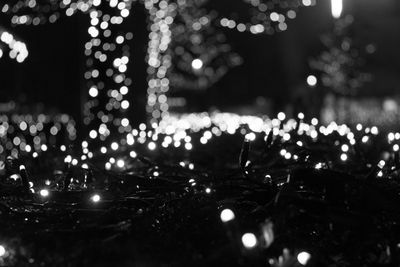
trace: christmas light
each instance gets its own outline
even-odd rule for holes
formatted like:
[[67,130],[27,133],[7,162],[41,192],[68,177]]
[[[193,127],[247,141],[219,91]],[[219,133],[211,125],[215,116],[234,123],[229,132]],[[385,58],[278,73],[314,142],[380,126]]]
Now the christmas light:
[[[15,59],[18,63],[22,63],[28,56],[28,52],[26,44],[22,42],[15,39],[14,35],[0,28],[0,41],[7,45],[7,46],[10,50],[9,54],[10,58]],[[0,54],[0,59],[3,54],[3,50],[0,49],[1,53]]]
[[[276,32],[281,32],[287,30],[288,27],[286,18],[292,19],[296,18],[296,12],[298,8],[302,6],[307,7],[317,4],[315,0],[291,1],[282,1],[278,2],[270,1],[267,2],[248,0],[243,1],[251,6],[250,12],[251,22],[240,22],[236,20],[224,17],[220,20],[220,26],[231,29],[235,29],[240,32],[244,32],[247,31],[253,34],[272,34]],[[290,9],[286,12],[282,12],[283,7]]]

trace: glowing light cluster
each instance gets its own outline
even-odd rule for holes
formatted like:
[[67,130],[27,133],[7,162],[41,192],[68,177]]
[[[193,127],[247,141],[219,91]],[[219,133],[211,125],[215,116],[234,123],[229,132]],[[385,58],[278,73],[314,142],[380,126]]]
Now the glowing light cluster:
[[26,154],[30,154],[35,157],[40,153],[47,151],[49,146],[58,145],[64,145],[70,143],[76,139],[76,132],[75,123],[68,115],[62,114],[54,116],[44,115],[46,114],[28,115],[16,115],[9,116],[5,114],[0,116],[0,166],[7,153],[17,159],[20,153]]
[[1,6],[1,12],[3,13],[12,15],[11,22],[15,25],[28,25],[37,26],[46,23],[54,23],[64,14],[67,16],[71,16],[79,11],[86,12],[94,5],[99,5],[102,0],[70,0],[48,1],[44,4],[36,0],[29,0],[25,1],[19,0],[12,3],[7,3]]
[[92,140],[98,139],[102,141],[106,140],[110,135],[121,134],[131,131],[132,128],[126,114],[130,106],[129,97],[129,88],[132,84],[132,80],[126,75],[130,54],[127,42],[133,38],[133,33],[120,30],[120,26],[129,15],[132,2],[131,0],[114,0],[110,1],[93,1],[92,6],[87,12],[90,18],[90,25],[88,29],[88,33],[91,39],[85,44],[86,66],[86,71],[84,74],[89,95],[88,99],[84,106],[84,124],[88,126],[89,130],[89,138]]
[[[26,44],[24,42],[16,40],[15,36],[12,34],[0,28],[0,41],[6,44],[10,50],[9,53],[9,57],[16,60],[18,63],[22,63],[28,56],[28,52]],[[4,52],[3,51],[0,45],[0,58],[2,57]]]
[[[20,0],[13,4],[4,4],[1,12],[13,15],[11,20],[14,25],[38,25],[48,22],[53,23],[63,16],[71,16],[79,12],[87,13],[90,18],[90,25],[87,30],[91,39],[85,44],[86,68],[84,75],[88,92],[88,99],[84,106],[84,122],[89,128],[89,139],[99,139],[103,141],[115,131],[121,134],[132,131],[129,120],[125,115],[131,106],[128,94],[132,81],[126,74],[129,60],[129,46],[125,43],[132,38],[132,33],[119,31],[118,25],[122,24],[130,14],[130,10],[133,0],[74,0],[50,1],[47,5],[39,4],[34,0],[24,1]],[[180,35],[188,37],[197,50],[203,44],[213,36],[218,40],[224,39],[215,34],[215,30],[211,30],[213,21],[219,16],[217,12],[207,12],[203,9],[191,7],[200,6],[207,1],[190,1],[144,0],[145,7],[148,12],[150,21],[150,29],[147,60],[148,68],[147,110],[151,118],[151,123],[155,123],[169,114],[169,105],[167,94],[172,83],[176,84],[180,81],[191,79],[181,79],[170,72],[171,66],[175,66],[172,60],[183,46],[179,46],[179,41],[174,41],[174,50],[170,49],[172,40],[182,39]],[[229,49],[226,44],[216,45],[208,46],[203,45],[204,49],[197,57],[191,59],[189,64],[192,72],[198,76],[196,86],[204,87],[216,81],[226,72],[228,67],[240,64],[240,60],[237,56],[232,58],[230,53],[226,53]],[[288,1],[285,7],[291,9],[284,15],[272,10],[279,10],[274,2],[262,3],[260,1],[246,0],[253,8],[252,15],[266,22],[248,27],[251,32],[258,33],[271,28],[266,26],[270,22],[278,22],[277,31],[286,29],[285,17],[295,18],[296,14],[294,9],[301,5],[305,6],[312,5],[314,1],[298,3]],[[222,53],[227,63],[220,66],[207,67],[207,64]],[[221,21],[222,26],[231,27],[235,22],[223,17]],[[239,30],[247,28],[247,24],[237,24]],[[176,23],[177,15],[182,23]],[[208,34],[210,38],[205,38],[203,34]]]
[[[326,98],[321,117],[323,122],[334,120],[340,123],[345,122],[349,124],[356,125],[360,123],[364,125],[375,125],[385,129],[389,129],[394,125],[398,125],[400,122],[400,100],[395,98],[388,98],[385,100],[367,97],[365,98],[353,99],[345,97],[330,96]],[[391,102],[392,108],[385,107],[385,102]],[[346,110],[346,112],[339,112],[340,108]]]

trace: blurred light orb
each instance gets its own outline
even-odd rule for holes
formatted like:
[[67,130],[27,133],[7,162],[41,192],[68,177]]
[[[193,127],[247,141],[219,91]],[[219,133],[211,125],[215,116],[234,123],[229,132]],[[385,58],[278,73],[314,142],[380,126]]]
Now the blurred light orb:
[[233,211],[230,209],[225,209],[221,212],[220,217],[221,221],[225,223],[230,221],[234,219],[235,219],[235,215]]
[[90,138],[95,139],[97,136],[97,132],[95,130],[91,130],[89,134]]
[[198,59],[194,59],[192,62],[192,64],[191,64],[193,69],[196,70],[200,70],[203,66],[203,62],[202,60],[197,58]]
[[341,150],[344,152],[348,152],[349,150],[349,146],[347,144],[343,144],[341,147]]
[[383,160],[380,160],[378,164],[379,169],[380,168],[383,168],[386,164],[387,163]]
[[92,201],[96,203],[100,201],[101,199],[100,195],[96,194],[92,196],[91,199]]
[[307,84],[312,87],[315,86],[316,86],[317,82],[317,80],[316,76],[312,75],[309,75],[307,78]]
[[245,247],[249,249],[254,248],[257,244],[257,240],[256,236],[252,233],[245,233],[242,237],[242,239],[241,239],[244,246]]
[[117,150],[119,147],[118,143],[114,142],[111,144],[112,151],[113,150]]
[[127,100],[125,100],[121,102],[121,108],[124,109],[128,109],[130,104],[129,103]]
[[39,192],[42,197],[46,197],[49,196],[49,191],[46,189],[41,189],[43,190],[39,190],[41,191]]
[[89,95],[92,97],[97,97],[98,95],[98,89],[94,87],[91,87],[89,90]]
[[3,245],[0,245],[0,257],[4,256],[6,254],[6,250]]
[[148,147],[149,150],[155,150],[156,148],[156,144],[153,142],[149,142]]
[[307,252],[301,252],[297,255],[297,259],[300,264],[305,265],[307,264],[311,257],[311,255]]
[[105,165],[105,169],[108,170],[112,169],[111,168],[111,163],[109,162],[108,161]]
[[343,10],[343,0],[331,0],[331,12],[333,17],[337,19],[340,18],[341,15]]
[[119,168],[123,168],[125,165],[125,164],[124,160],[120,159],[117,161],[117,165]]

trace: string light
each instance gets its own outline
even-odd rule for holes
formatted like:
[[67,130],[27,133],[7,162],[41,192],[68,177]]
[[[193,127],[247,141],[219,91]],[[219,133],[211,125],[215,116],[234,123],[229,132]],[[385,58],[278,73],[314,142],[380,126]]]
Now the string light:
[[42,114],[28,115],[30,114],[22,115],[15,114],[11,116],[4,114],[0,116],[0,161],[5,159],[3,155],[9,153],[13,158],[18,158],[21,154],[25,155],[29,154],[36,155],[42,154],[49,150],[49,145],[52,146],[72,143],[76,138],[76,134],[75,121],[70,118],[70,116],[63,114],[52,116]]
[[[16,25],[31,25],[35,26],[46,23],[54,23],[63,16],[72,16],[79,11],[87,14],[90,19],[90,25],[87,30],[91,40],[85,43],[86,69],[84,76],[88,90],[88,99],[84,106],[84,124],[89,127],[90,138],[94,140],[98,138],[103,141],[111,134],[121,134],[133,130],[128,121],[123,120],[124,114],[130,105],[128,99],[128,88],[132,82],[130,78],[126,77],[127,65],[129,61],[129,46],[125,43],[134,36],[129,32],[120,32],[119,27],[130,13],[132,0],[101,1],[97,0],[83,0],[73,1],[65,0],[63,1],[51,1],[46,5],[40,4],[35,1],[18,1],[12,4],[3,4],[1,10],[5,14],[12,15],[11,24]],[[1,40],[10,44],[10,56],[16,57],[18,62],[22,62],[28,55],[25,44],[11,40],[14,36],[0,30]]]
[[[241,22],[225,17],[220,20],[220,25],[225,28],[237,30],[239,32],[249,32],[253,34],[272,34],[276,32],[281,32],[287,30],[288,27],[287,22],[287,18],[292,19],[296,18],[296,10],[302,6],[306,7],[316,5],[316,0],[294,1],[267,1],[269,2],[250,0],[243,0],[251,6],[250,12],[251,22]],[[288,8],[288,11],[278,13],[278,10],[283,10]]]
[[[272,144],[280,149],[269,150],[270,155],[277,154],[280,167],[283,161],[290,161],[294,160],[300,146],[306,147],[308,151],[312,151],[314,145],[319,146],[320,142],[326,144],[328,140],[332,141],[326,162],[316,162],[312,153],[308,157],[300,156],[296,165],[302,163],[320,170],[314,172],[323,174],[333,168],[344,165],[344,161],[350,161],[355,152],[352,148],[351,140],[356,140],[358,146],[368,148],[369,144],[359,140],[359,136],[368,136],[372,143],[381,136],[387,143],[385,149],[390,152],[395,144],[391,143],[389,135],[381,134],[378,128],[373,131],[374,127],[362,127],[362,132],[353,132],[349,126],[335,122],[325,125],[321,125],[315,120],[311,123],[303,117],[301,123],[282,112],[278,114],[278,118],[248,116],[226,113],[211,113],[189,114],[164,118],[156,128],[141,125],[130,132],[136,141],[128,150],[133,159],[127,157],[121,158],[113,152],[113,155],[104,166],[108,170],[121,172],[121,185],[125,182],[125,175],[130,176],[117,167],[124,168],[134,172],[144,172],[146,177],[155,182],[157,176],[161,180],[171,176],[169,171],[176,172],[182,168],[187,172],[195,169],[195,164],[189,160],[178,160],[179,165],[171,168],[157,164],[151,170],[147,168],[132,168],[137,161],[142,161],[147,164],[147,160],[137,155],[133,148],[137,151],[150,150],[152,146],[156,147],[163,142],[170,144],[180,142],[185,145],[190,143],[195,151],[197,142],[202,138],[209,140],[218,139],[218,136],[235,134],[242,138],[254,136],[257,141],[259,137],[271,134],[273,138]],[[272,223],[267,221],[259,225],[262,235],[258,237],[252,232],[241,235],[241,241],[244,248],[252,249],[259,245],[265,247],[271,246],[275,238],[282,238],[274,233]],[[187,180],[181,181],[183,187],[191,193],[195,192],[209,198],[212,191],[208,177],[202,180],[197,169]],[[73,178],[67,190],[80,192],[84,188],[82,201],[89,201],[95,203],[101,202],[101,196],[90,189],[80,184],[79,179]],[[287,182],[293,182],[287,176],[279,177],[278,173],[272,178],[270,174],[274,170],[269,167],[265,169],[268,174],[256,173],[257,177],[266,177],[262,182],[266,184],[276,182],[277,189]],[[227,223],[236,219],[235,213],[230,209],[223,209],[219,215],[222,223]],[[375,176],[381,178],[387,175],[386,166],[393,163],[389,161],[382,161],[377,164],[382,168]],[[308,264],[311,256],[308,252],[302,252],[297,255],[298,262],[304,265]],[[67,163],[79,161],[80,155],[64,153],[63,159]],[[42,194],[44,189],[36,188],[32,182],[30,186],[31,190],[38,190],[40,196],[44,198],[49,196],[49,192]],[[80,165],[86,173],[90,165],[81,162],[73,168],[79,169]],[[83,150],[90,145],[84,140],[77,146]],[[52,180],[45,184],[53,189],[57,182]],[[19,123],[18,126],[29,132],[28,125]],[[338,155],[346,155],[346,160],[334,158]],[[392,133],[391,137],[396,141],[396,133]],[[313,140],[314,132],[320,133]],[[147,193],[145,184],[140,186]],[[228,223],[225,230],[231,231]],[[138,141],[140,137],[144,140],[142,144]],[[263,142],[271,143],[267,137]],[[251,170],[249,170],[248,175],[254,175]],[[239,219],[234,225],[241,224]],[[218,184],[214,184],[215,188],[220,188]],[[165,151],[171,152],[172,147]],[[17,174],[16,179],[21,179]],[[97,205],[92,205],[94,210]],[[246,158],[247,162],[252,159]],[[149,165],[154,166],[152,161]],[[139,188],[138,184],[134,188]],[[284,180],[281,184],[280,179]],[[188,159],[192,159],[189,155]]]
[[[17,40],[15,39],[14,35],[0,28],[0,41],[7,45],[7,46],[10,50],[9,53],[9,57],[16,60],[18,63],[22,63],[28,56],[28,52],[27,47],[25,43]],[[3,54],[3,50],[1,48],[0,50],[0,58],[1,58]]]
[[171,39],[171,31],[170,26],[174,21],[175,13],[177,6],[175,3],[168,3],[167,1],[163,1],[145,0],[145,7],[148,11],[151,23],[150,27],[151,31],[149,35],[148,54],[147,58],[148,66],[148,70],[147,70],[149,77],[147,95],[148,93],[147,112],[153,117],[150,121],[151,124],[157,121],[164,116],[168,115],[168,104],[166,101],[166,95],[165,93],[169,91],[169,80],[166,75],[171,63],[171,60],[167,52]]
[[[129,58],[129,48],[126,44],[126,40],[130,40],[133,36],[129,32],[119,33],[116,27],[124,22],[125,18],[129,16],[132,0],[101,1],[97,0],[89,1],[70,1],[50,2],[48,8],[31,1],[20,1],[16,4],[3,6],[2,13],[13,14],[12,23],[16,25],[39,25],[47,22],[54,23],[63,15],[72,16],[79,11],[89,15],[90,19],[90,25],[87,31],[91,38],[85,45],[86,65],[85,77],[89,98],[84,106],[84,122],[89,128],[89,135],[92,140],[99,138],[102,142],[114,132],[126,133],[132,130],[129,122],[124,123],[123,113],[129,109],[130,104],[127,98],[128,88],[133,81],[125,75]],[[176,58],[171,53],[170,45],[172,40],[172,35],[178,35],[182,26],[174,19],[179,15],[181,20],[185,21],[193,11],[190,7],[198,4],[197,2],[177,1],[177,3],[165,1],[144,0],[145,7],[148,12],[151,23],[148,48],[148,71],[149,79],[147,110],[151,117],[151,124],[158,122],[161,118],[168,115],[169,106],[167,96],[171,82],[169,75],[174,75],[174,71],[168,72],[171,66],[171,58]],[[265,15],[265,10],[276,9],[275,3],[268,3],[269,7],[256,1],[245,1],[257,10],[258,17],[265,17],[272,21],[278,21],[277,31],[286,29],[285,16],[295,18],[295,11],[291,9],[285,15],[271,12],[270,16]],[[216,18],[216,13],[205,13],[199,8],[196,14],[191,14],[193,33],[189,35],[200,37],[198,33],[204,29],[212,27],[211,21]],[[210,68],[200,74],[207,76],[208,84],[215,82],[226,72],[226,67],[218,67],[215,72],[210,75]],[[256,33],[271,29],[265,25],[259,24],[248,27],[244,24],[239,24],[238,29],[248,29]],[[193,70],[198,71],[204,68],[206,63],[203,58],[194,58],[191,63]],[[207,61],[214,62],[213,58],[222,51],[227,51],[227,45],[221,45],[221,51],[214,53],[212,49],[206,49],[203,54],[211,57]],[[239,57],[227,55],[225,66],[240,64]],[[223,18],[221,24],[231,27],[231,21]],[[289,3],[289,8],[297,8],[298,4]],[[184,80],[173,78],[172,83]],[[204,80],[202,75],[199,85],[204,84]]]
[[227,42],[227,38],[225,34],[216,23],[218,19],[218,12],[215,10],[210,10],[206,7],[209,0],[188,0],[184,1],[177,1],[177,13],[171,26],[171,32],[173,37],[171,41],[169,52],[171,59],[171,66],[168,73],[170,85],[174,90],[168,94],[169,109],[180,108],[188,104],[185,98],[174,95],[174,92],[181,90],[205,90],[209,88],[217,82],[231,69],[243,63],[243,59],[233,51],[232,46]]

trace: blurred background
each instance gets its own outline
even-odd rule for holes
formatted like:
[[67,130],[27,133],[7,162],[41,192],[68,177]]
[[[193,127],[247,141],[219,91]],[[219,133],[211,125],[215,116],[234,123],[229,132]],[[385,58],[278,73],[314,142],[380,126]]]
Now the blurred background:
[[[362,121],[378,124],[393,123],[396,119],[400,89],[400,2],[395,0],[343,0],[343,8],[340,15],[332,13],[335,0],[299,1],[276,7],[279,1],[265,1],[267,11],[263,12],[263,1],[220,0],[216,1],[188,1],[171,28],[172,35],[168,50],[171,67],[166,75],[169,79],[168,103],[169,111],[181,113],[217,110],[246,114],[261,114],[274,115],[280,111],[292,113],[301,111],[325,120]],[[11,12],[4,7],[0,17],[0,31],[12,33],[14,37],[26,44],[29,55],[21,62],[11,57],[3,41],[0,62],[0,99],[2,112],[17,108],[30,113],[32,109],[50,112],[61,112],[69,114],[78,119],[85,116],[85,104],[88,100],[88,84],[84,74],[88,64],[84,48],[89,38],[90,17],[83,13],[77,13],[72,16],[59,16],[54,23],[40,23],[36,26],[21,23],[21,14]],[[151,75],[148,65],[148,49],[151,24],[145,2],[134,2],[127,17],[122,24],[116,26],[118,30],[132,33],[132,38],[124,43],[129,49],[129,61],[125,75],[130,78],[128,99],[130,103],[128,114],[132,121],[145,121],[149,114],[146,110],[149,92],[148,86]],[[201,17],[217,21],[199,30],[187,29],[189,21]],[[265,26],[249,29],[248,23]],[[269,29],[266,25],[275,21],[279,23]],[[241,28],[240,21],[244,22],[245,30]],[[284,22],[278,14],[285,14]],[[187,7],[193,6],[195,11]]]

